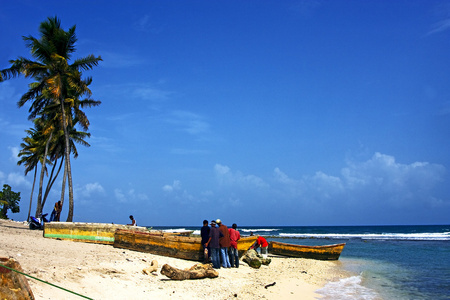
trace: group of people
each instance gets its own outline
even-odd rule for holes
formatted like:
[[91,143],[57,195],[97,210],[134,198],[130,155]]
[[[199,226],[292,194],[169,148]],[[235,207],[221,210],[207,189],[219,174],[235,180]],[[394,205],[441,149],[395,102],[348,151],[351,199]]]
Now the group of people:
[[239,267],[239,257],[237,247],[237,243],[241,236],[237,229],[237,225],[235,224],[230,228],[223,224],[220,219],[210,221],[210,228],[208,225],[208,221],[204,219],[201,231],[202,244],[205,251],[205,262],[208,262],[210,258],[214,269],[220,269],[221,265],[224,268]]

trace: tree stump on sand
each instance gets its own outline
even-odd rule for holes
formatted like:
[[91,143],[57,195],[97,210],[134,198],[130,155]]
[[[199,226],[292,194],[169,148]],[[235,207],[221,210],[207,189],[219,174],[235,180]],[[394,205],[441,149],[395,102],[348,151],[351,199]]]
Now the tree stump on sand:
[[[18,299],[22,300],[35,299],[31,289],[25,276],[21,274],[0,266],[0,299],[18,300]],[[16,260],[12,258],[0,257],[0,264],[16,270],[22,272],[23,271],[20,265]]]
[[251,267],[257,269],[259,269],[263,263],[263,265],[268,265],[271,263],[271,259],[267,258],[264,258],[257,253],[254,249],[249,249],[244,255],[242,259],[245,262]]
[[175,268],[165,263],[161,269],[160,273],[174,280],[198,279],[207,278],[214,278],[218,277],[219,273],[213,269],[211,265],[207,264],[197,264],[188,269],[183,270]]

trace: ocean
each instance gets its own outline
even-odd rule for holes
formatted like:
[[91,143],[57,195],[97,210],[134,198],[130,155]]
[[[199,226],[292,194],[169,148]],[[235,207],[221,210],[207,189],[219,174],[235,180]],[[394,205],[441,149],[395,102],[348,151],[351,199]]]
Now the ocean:
[[[265,236],[268,241],[272,240],[295,244],[310,245],[321,245],[341,243],[347,243],[340,257],[339,262],[344,269],[352,272],[353,276],[329,283],[323,288],[317,291],[325,299],[359,299],[363,300],[388,299],[430,299],[437,300],[450,299],[450,225],[423,225],[419,226],[243,226],[238,229],[242,235],[249,235],[251,231],[256,235]],[[183,227],[166,227],[152,227],[156,229],[169,230],[175,231],[194,230],[198,235],[200,227],[187,226]]]

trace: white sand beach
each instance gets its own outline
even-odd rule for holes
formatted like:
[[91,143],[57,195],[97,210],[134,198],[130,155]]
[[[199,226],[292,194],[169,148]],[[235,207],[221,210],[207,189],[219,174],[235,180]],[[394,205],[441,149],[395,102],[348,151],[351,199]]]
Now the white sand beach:
[[[219,269],[219,278],[178,281],[172,280],[158,272],[153,275],[145,275],[142,270],[149,267],[152,260],[157,260],[159,268],[166,264],[182,269],[192,267],[196,262],[115,248],[112,246],[44,238],[42,231],[29,230],[26,222],[18,222],[0,219],[0,256],[14,258],[19,262],[25,273],[90,298],[97,299],[188,299],[319,299],[320,295],[314,292],[330,281],[334,281],[350,275],[341,269],[339,261],[325,261],[269,256],[272,260],[270,266],[263,266],[259,269],[253,269],[241,260],[239,268]],[[27,278],[36,299],[84,299],[78,296],[44,283]],[[274,286],[264,287],[275,282]]]

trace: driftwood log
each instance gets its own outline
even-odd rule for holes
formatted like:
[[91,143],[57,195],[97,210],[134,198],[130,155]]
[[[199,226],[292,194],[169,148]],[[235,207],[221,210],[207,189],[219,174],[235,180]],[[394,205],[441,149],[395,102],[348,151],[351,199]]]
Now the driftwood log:
[[147,275],[149,275],[154,272],[156,272],[158,268],[158,264],[157,260],[153,260],[151,263],[150,267],[149,267],[145,269],[143,269],[143,273]]
[[251,267],[257,269],[258,269],[262,266],[260,265],[268,265],[271,263],[271,259],[268,258],[264,258],[257,253],[254,249],[249,249],[244,255],[242,259],[245,262]]
[[[21,274],[0,266],[0,299],[6,299],[13,300],[20,299],[22,300],[35,299],[31,289],[25,276]],[[0,264],[16,270],[22,272],[23,271],[20,265],[16,260],[12,258],[0,257]]]
[[172,279],[177,280],[195,279],[210,278],[214,278],[218,277],[219,273],[215,270],[214,270],[210,264],[197,264],[188,269],[183,270],[175,268],[167,264],[162,266],[160,273]]

